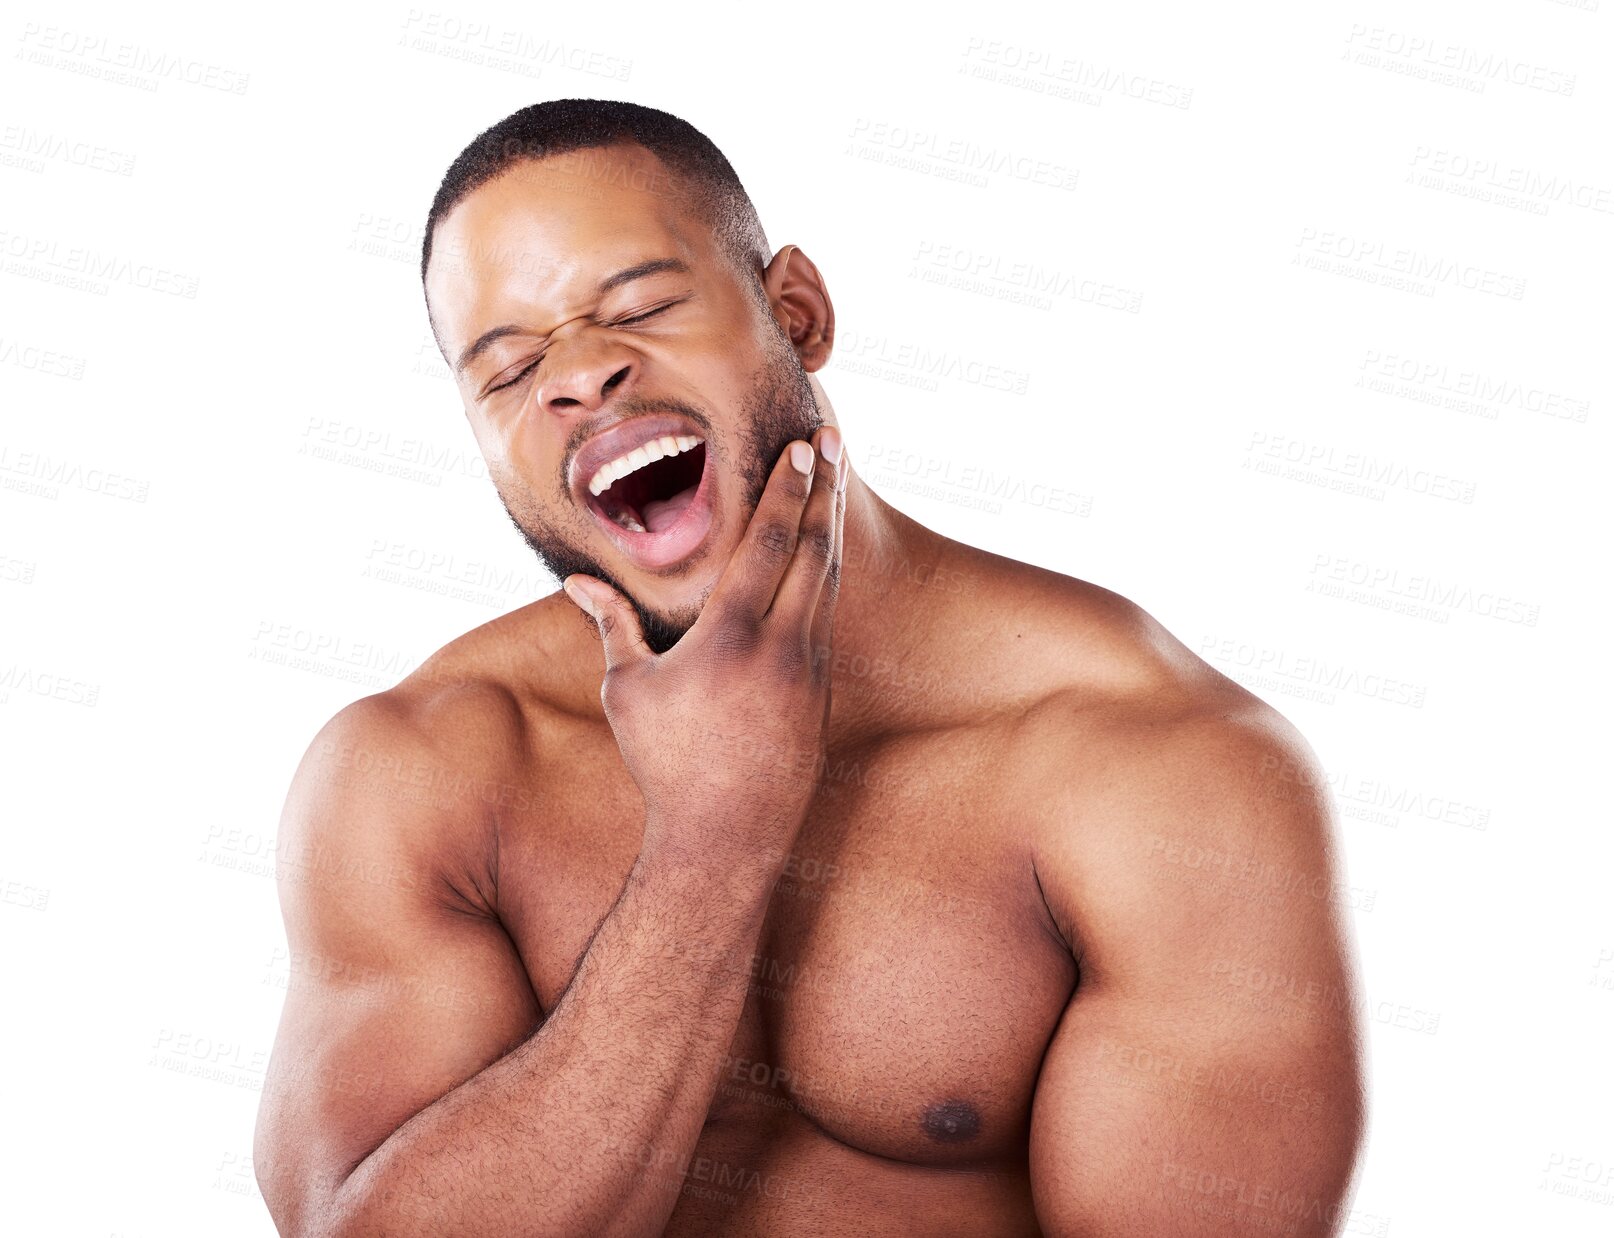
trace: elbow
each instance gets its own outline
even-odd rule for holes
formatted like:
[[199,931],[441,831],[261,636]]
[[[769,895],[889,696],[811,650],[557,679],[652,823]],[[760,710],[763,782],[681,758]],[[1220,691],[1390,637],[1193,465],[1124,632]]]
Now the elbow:
[[327,1194],[322,1197],[309,1209],[303,1228],[298,1231],[299,1238],[378,1238],[382,1235],[399,1235],[410,1231],[400,1228],[396,1217],[380,1217],[375,1206],[376,1198],[373,1193],[357,1194],[350,1178],[346,1178]]
[[265,1198],[272,1219],[281,1238],[357,1238],[384,1233],[398,1234],[396,1227],[380,1226],[340,1188],[321,1194],[310,1192],[295,1200]]

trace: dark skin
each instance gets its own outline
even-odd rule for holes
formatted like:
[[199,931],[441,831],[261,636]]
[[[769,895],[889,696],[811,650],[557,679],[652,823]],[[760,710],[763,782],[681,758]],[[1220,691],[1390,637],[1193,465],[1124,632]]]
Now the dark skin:
[[[1325,784],[1310,748],[1281,716],[1202,662],[1136,606],[1110,591],[943,539],[889,507],[853,473],[821,383],[835,327],[823,274],[791,245],[759,271],[766,314],[695,215],[676,200],[541,162],[481,188],[444,220],[437,236],[477,259],[433,266],[427,292],[449,361],[493,326],[519,325],[459,377],[467,413],[504,502],[526,533],[599,569],[452,642],[395,688],[353,703],[321,729],[297,773],[282,820],[280,880],[294,970],[258,1124],[255,1168],[284,1234],[1321,1235],[1340,1232],[1364,1122],[1357,1000]],[[700,413],[710,490],[697,545],[672,563],[648,563],[571,482],[580,442],[671,405]],[[756,392],[771,392],[786,431],[809,411],[810,432],[775,445],[757,430]],[[609,274],[670,253],[690,268],[594,294]],[[654,156],[628,144],[604,152],[630,172],[656,171]],[[645,619],[685,634],[665,653],[644,642]],[[783,343],[812,391],[775,383]],[[537,358],[524,380],[491,400],[483,392]],[[630,324],[637,312],[676,299],[677,309]]]

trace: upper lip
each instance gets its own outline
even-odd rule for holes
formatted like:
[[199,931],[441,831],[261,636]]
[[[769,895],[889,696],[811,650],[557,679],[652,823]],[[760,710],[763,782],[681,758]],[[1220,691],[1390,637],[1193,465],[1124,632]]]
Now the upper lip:
[[576,500],[587,507],[589,497],[588,484],[601,467],[652,440],[667,435],[693,435],[705,442],[706,434],[688,418],[675,413],[655,413],[636,416],[605,429],[587,440],[574,455],[570,469],[569,486]]

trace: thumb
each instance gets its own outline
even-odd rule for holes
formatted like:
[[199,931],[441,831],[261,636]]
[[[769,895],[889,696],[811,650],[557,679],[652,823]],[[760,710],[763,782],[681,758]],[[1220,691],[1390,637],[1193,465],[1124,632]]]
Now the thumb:
[[608,584],[587,575],[572,574],[562,582],[567,596],[596,622],[604,649],[608,669],[654,656],[643,636],[637,613],[624,597]]

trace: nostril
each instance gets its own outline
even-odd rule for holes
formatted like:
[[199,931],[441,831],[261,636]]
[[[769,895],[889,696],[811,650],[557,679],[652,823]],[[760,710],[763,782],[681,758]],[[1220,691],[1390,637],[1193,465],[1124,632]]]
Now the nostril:
[[629,366],[624,366],[616,372],[603,384],[602,393],[609,393],[623,381],[627,377]]

